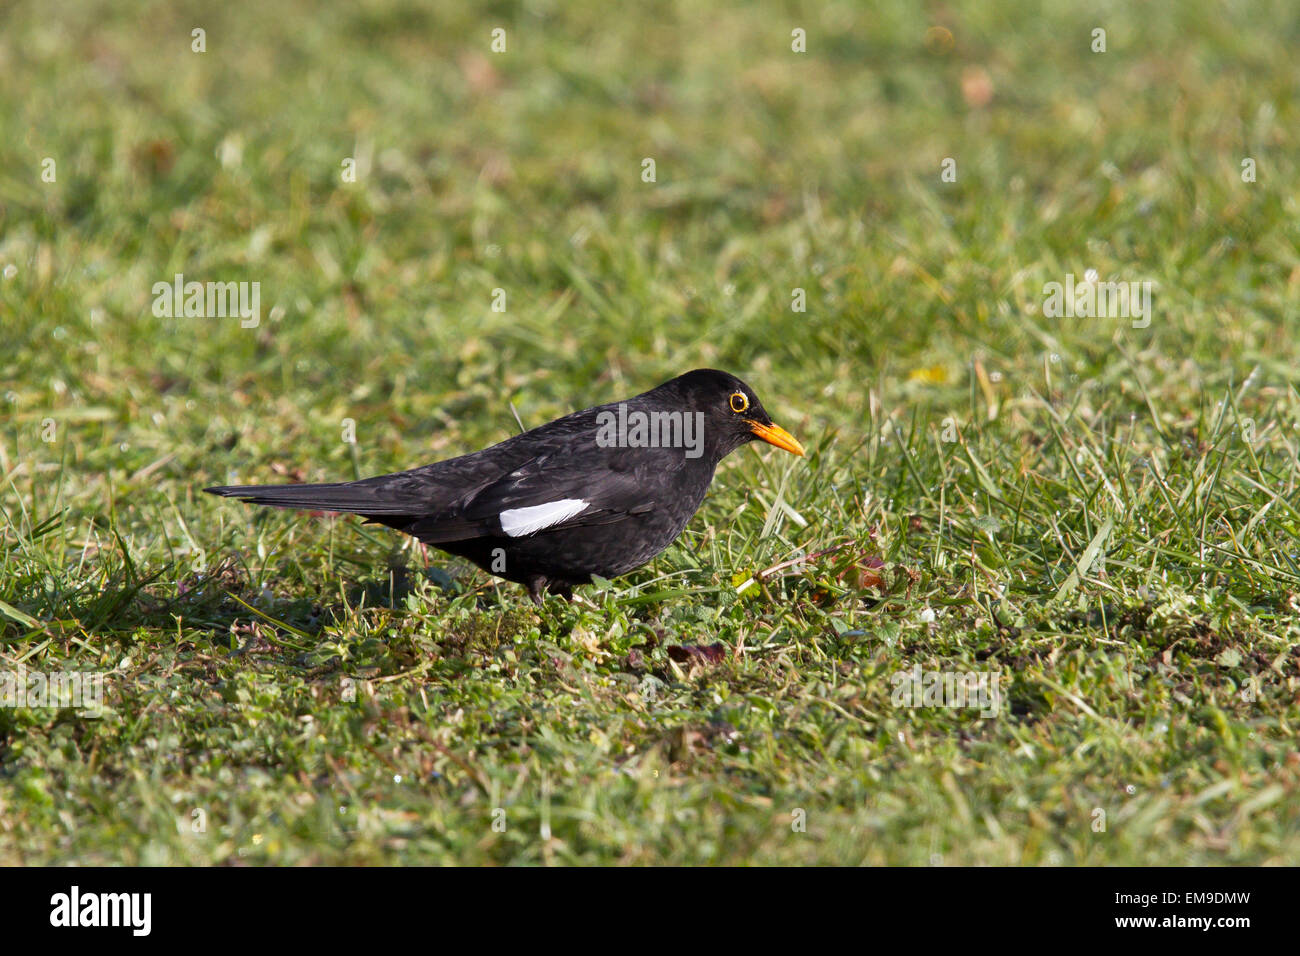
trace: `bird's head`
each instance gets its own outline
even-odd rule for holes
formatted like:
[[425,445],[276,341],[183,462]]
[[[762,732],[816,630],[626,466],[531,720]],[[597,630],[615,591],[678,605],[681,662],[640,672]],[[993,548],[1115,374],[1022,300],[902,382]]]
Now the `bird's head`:
[[805,449],[793,436],[772,421],[753,389],[738,378],[728,373],[712,369],[698,369],[684,374],[664,384],[649,394],[664,393],[664,397],[686,410],[703,414],[704,444],[719,459],[742,445],[757,439],[799,456],[805,455]]

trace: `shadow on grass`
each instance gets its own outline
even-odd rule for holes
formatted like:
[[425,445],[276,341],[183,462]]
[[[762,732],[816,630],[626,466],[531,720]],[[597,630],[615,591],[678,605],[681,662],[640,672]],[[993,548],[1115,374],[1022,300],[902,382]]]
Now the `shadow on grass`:
[[[226,644],[219,635],[229,635],[232,652],[239,653],[239,641],[249,630],[249,622],[261,620],[305,641],[318,636],[326,627],[352,619],[359,608],[381,608],[397,611],[428,581],[449,598],[466,593],[466,586],[440,568],[416,569],[401,567],[386,568],[382,576],[349,583],[344,598],[327,603],[308,597],[268,600],[267,591],[254,588],[236,560],[230,557],[206,571],[178,575],[175,564],[142,575],[129,559],[118,557],[92,577],[67,590],[47,585],[43,590],[27,589],[28,597],[7,602],[10,614],[0,618],[0,644],[12,645],[48,637],[94,634],[116,640],[127,650],[132,644],[131,637],[140,629],[173,630],[182,621],[187,629],[208,630],[215,644]],[[176,595],[164,597],[151,592],[156,584],[176,581]]]

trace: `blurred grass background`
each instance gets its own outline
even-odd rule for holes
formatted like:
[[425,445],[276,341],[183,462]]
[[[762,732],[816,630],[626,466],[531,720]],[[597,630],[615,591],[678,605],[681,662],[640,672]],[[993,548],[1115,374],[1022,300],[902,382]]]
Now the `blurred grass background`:
[[[1296,860],[1296,435],[1300,249],[1296,64],[1300,19],[1293,4],[838,3],[446,4],[273,2],[255,5],[16,2],[0,11],[0,496],[4,508],[3,663],[118,671],[115,717],[94,724],[36,710],[0,711],[0,860],[275,861],[1136,862]],[[513,433],[512,402],[530,426],[709,364],[748,379],[778,421],[820,450],[806,469],[735,455],[683,545],[591,607],[528,613],[520,596],[434,557],[457,581],[449,592],[421,585],[415,604],[333,608],[347,584],[423,558],[383,532],[200,501],[204,484],[370,475],[476,449]],[[1016,721],[888,714],[888,673],[915,660],[966,669],[989,652],[1025,684]],[[728,596],[731,576],[843,541],[857,541],[920,579],[877,605],[848,589],[829,612],[811,598],[828,580],[790,581],[759,607]],[[1152,325],[1042,316],[1042,286],[1085,272],[1158,283]],[[151,287],[173,277],[260,282],[262,322],[154,317]],[[760,650],[711,676],[671,670],[655,630]],[[534,693],[564,694],[542,643],[580,659],[592,685],[570,716],[536,717]],[[201,587],[218,566],[224,588],[329,642],[314,655],[273,641],[239,603]],[[662,709],[623,699],[633,650],[671,678]],[[318,713],[328,745],[301,728],[344,672],[380,678],[355,705]],[[204,842],[165,823],[195,802],[234,806]],[[505,788],[533,835],[496,838],[483,822]],[[1120,800],[1129,831],[1095,836],[1089,813]],[[1104,573],[1079,562],[1106,520],[1115,526]],[[801,842],[787,823],[792,805],[818,807],[822,828]],[[341,822],[331,801],[345,790],[374,813],[368,824]],[[696,587],[653,601],[659,573]],[[1271,690],[1244,703],[1238,690],[1254,678]],[[465,646],[491,666],[466,678]],[[784,726],[781,748],[745,747]],[[267,659],[229,653],[251,639]],[[937,628],[921,611],[952,606]],[[939,439],[950,418],[962,441]]]

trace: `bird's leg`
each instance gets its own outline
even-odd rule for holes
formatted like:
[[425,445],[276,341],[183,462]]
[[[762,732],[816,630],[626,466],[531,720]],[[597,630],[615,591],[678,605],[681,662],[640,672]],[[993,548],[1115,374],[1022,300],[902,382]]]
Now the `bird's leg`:
[[527,580],[526,584],[530,597],[537,607],[543,607],[546,582],[546,577],[539,575],[534,575]]

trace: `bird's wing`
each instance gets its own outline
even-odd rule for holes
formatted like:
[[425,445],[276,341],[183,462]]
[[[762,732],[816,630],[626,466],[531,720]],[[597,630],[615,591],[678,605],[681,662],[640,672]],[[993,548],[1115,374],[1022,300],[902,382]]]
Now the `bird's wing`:
[[483,488],[459,508],[423,517],[403,529],[430,544],[483,536],[523,537],[540,531],[612,523],[630,515],[648,512],[656,506],[637,467],[627,455],[594,464],[589,457],[547,453],[535,457]]

